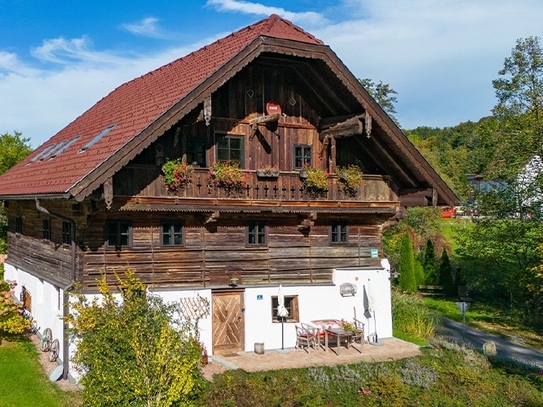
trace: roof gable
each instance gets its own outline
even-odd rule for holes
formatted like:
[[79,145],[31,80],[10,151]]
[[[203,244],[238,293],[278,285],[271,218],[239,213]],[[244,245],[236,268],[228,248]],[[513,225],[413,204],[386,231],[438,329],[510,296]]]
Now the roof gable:
[[32,196],[73,197],[80,201],[98,188],[132,159],[238,72],[260,55],[268,53],[309,61],[319,61],[319,71],[327,71],[327,75],[320,78],[319,85],[330,94],[338,92],[332,102],[340,105],[347,96],[355,102],[357,114],[364,111],[374,117],[382,130],[382,144],[394,154],[389,154],[382,145],[374,145],[412,186],[419,180],[437,189],[440,200],[452,205],[458,199],[434,170],[334,53],[320,40],[284,19],[273,15],[268,18],[233,33],[183,57],[119,86],[0,178],[0,198],[22,198]]
[[[1,196],[34,195],[50,194],[55,195],[69,195],[71,189],[136,136],[176,103],[183,98],[260,36],[266,36],[320,45],[324,44],[307,32],[276,15],[272,15],[268,18],[233,33],[183,57],[121,85],[94,105],[8,172],[0,177]],[[101,132],[113,126],[107,134],[100,136]],[[54,155],[49,153],[62,150],[62,154]],[[96,138],[95,142],[88,148],[84,147]]]

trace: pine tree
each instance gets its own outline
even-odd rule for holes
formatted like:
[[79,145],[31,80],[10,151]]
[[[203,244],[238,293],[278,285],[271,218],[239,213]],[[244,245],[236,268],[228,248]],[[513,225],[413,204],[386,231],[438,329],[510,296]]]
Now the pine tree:
[[436,270],[437,269],[436,264],[436,257],[433,242],[430,240],[428,240],[426,245],[423,264],[424,270],[425,279],[425,283],[429,285],[435,285],[437,281]]
[[415,292],[417,289],[417,284],[415,275],[414,262],[414,254],[411,239],[407,232],[402,239],[400,252],[399,271],[399,285],[402,290],[410,292]]
[[439,282],[443,289],[445,294],[449,296],[454,296],[454,281],[452,273],[452,267],[446,250],[444,250],[441,258],[439,270]]

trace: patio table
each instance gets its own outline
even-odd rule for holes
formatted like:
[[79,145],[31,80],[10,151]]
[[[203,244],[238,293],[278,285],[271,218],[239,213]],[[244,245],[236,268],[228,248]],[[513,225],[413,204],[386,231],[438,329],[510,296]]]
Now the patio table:
[[337,356],[341,355],[340,354],[340,348],[342,339],[346,338],[347,342],[347,349],[351,342],[351,338],[353,334],[351,331],[346,331],[341,328],[329,328],[324,330],[325,336],[325,352],[328,348],[328,336],[330,335],[336,337],[337,345]]

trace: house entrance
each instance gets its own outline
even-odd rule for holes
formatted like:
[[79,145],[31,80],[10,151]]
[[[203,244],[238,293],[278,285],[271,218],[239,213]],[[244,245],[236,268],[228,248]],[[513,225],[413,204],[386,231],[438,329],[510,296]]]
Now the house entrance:
[[218,355],[239,352],[244,350],[244,315],[243,290],[227,290],[223,291],[212,291],[212,324],[213,346],[213,353]]

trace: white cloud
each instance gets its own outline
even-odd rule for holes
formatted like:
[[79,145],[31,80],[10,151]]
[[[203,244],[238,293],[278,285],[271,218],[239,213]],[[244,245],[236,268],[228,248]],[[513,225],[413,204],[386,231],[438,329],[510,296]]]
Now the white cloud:
[[157,24],[159,20],[153,17],[148,17],[136,23],[131,23],[123,24],[122,27],[128,31],[136,35],[149,37],[156,38],[164,38],[167,36],[158,28]]
[[[53,69],[37,69],[21,63],[14,54],[0,53],[0,134],[7,132],[12,133],[16,130],[21,131],[24,137],[29,137],[34,148],[42,144],[99,100],[121,84],[131,80],[193,51],[195,46],[183,48],[173,48],[153,54],[139,55],[121,55],[111,52],[95,51],[78,40],[57,39],[44,42],[45,46],[34,53],[44,61],[57,63]],[[3,75],[1,73],[4,66],[10,67],[10,71]]]
[[122,63],[124,59],[116,53],[105,51],[97,51],[92,48],[92,43],[86,35],[81,38],[77,38],[68,40],[61,37],[60,38],[44,40],[42,46],[35,48],[31,50],[31,55],[43,62],[48,62],[58,64],[69,64],[85,62],[86,63],[109,64],[117,64]]
[[280,7],[270,6],[266,6],[260,3],[255,3],[246,1],[232,0],[208,0],[205,5],[215,7],[218,11],[225,12],[236,12],[246,14],[256,15],[265,17],[272,14],[276,14],[288,20],[298,24],[314,25],[327,23],[327,19],[321,14],[313,11],[301,12],[290,12]]

